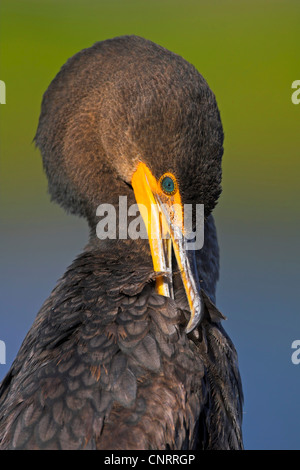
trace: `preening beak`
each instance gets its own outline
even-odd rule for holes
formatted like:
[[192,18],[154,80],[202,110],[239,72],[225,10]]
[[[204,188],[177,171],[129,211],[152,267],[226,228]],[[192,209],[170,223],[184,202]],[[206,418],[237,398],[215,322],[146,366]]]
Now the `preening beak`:
[[136,201],[145,224],[148,236],[154,270],[156,272],[163,273],[157,279],[156,289],[159,294],[164,296],[173,297],[172,279],[172,247],[174,252],[185,290],[191,313],[190,319],[186,328],[187,333],[191,332],[201,321],[203,314],[203,304],[201,295],[195,256],[195,250],[187,250],[188,242],[184,236],[183,219],[183,207],[180,196],[179,191],[173,196],[169,197],[164,195],[160,189],[154,176],[145,164],[139,163],[138,167],[132,178],[132,186],[134,190]]

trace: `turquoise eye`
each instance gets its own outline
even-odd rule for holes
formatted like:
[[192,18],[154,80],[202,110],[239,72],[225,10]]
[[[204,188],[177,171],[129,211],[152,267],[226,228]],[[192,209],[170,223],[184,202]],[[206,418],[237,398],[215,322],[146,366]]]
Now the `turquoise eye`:
[[165,194],[170,195],[174,194],[176,191],[176,183],[175,179],[168,175],[163,175],[160,180],[160,184],[161,188]]

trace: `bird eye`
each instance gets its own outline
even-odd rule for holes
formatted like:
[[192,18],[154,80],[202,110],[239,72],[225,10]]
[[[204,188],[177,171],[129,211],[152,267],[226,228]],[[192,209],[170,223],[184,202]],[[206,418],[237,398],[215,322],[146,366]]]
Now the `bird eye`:
[[169,174],[165,174],[160,178],[159,183],[161,188],[164,193],[170,196],[171,195],[175,194],[175,193],[177,189],[177,184],[175,178],[173,177],[174,176]]

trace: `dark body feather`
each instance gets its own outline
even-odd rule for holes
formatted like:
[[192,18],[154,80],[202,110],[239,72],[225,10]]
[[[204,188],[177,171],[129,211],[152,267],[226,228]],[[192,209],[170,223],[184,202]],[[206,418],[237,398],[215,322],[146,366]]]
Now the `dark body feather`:
[[[209,215],[219,194],[222,133],[214,98],[201,76],[182,59],[145,40],[132,37],[96,45],[94,52],[116,49],[125,68],[126,54],[147,55],[147,67],[163,64],[164,53],[168,66],[164,74],[155,74],[155,96],[147,110],[160,106],[163,93],[159,80],[162,76],[165,83],[174,58],[176,71],[187,70],[185,86],[191,76],[192,88],[198,75],[201,87],[199,94],[203,102],[199,109],[193,103],[189,112],[190,122],[201,129],[199,146],[191,127],[181,128],[181,137],[175,142],[179,157],[171,167],[177,175],[183,175],[197,186],[183,185],[185,200],[206,203],[205,245],[196,255],[205,309],[204,318],[196,330],[187,335],[185,331],[189,310],[179,273],[174,274],[175,299],[159,296],[155,290],[155,277],[147,240],[98,241],[92,234],[95,228],[95,209],[107,193],[116,207],[118,194],[127,194],[130,201],[135,202],[125,176],[130,167],[131,156],[124,164],[124,179],[114,183],[113,157],[103,158],[105,145],[96,139],[95,110],[95,74],[88,72],[90,65],[83,68],[93,56],[93,48],[78,54],[77,59],[71,59],[50,86],[44,98],[37,139],[42,151],[52,196],[69,210],[87,217],[91,228],[91,239],[85,250],[71,265],[39,312],[9,372],[0,386],[0,449],[191,449],[239,449],[243,448],[241,430],[243,396],[235,348],[221,325],[222,316],[214,306],[219,267],[218,247],[213,217]],[[130,116],[118,122],[110,116],[114,137],[126,122],[124,135],[140,136],[140,146],[150,163],[149,136],[137,127],[141,120],[141,108],[137,107],[139,119]],[[153,115],[151,131],[154,143],[164,146],[163,125]],[[84,91],[86,98],[81,108],[75,95],[80,73],[91,86]],[[165,144],[163,160],[159,159],[160,148],[153,152],[157,161],[153,168],[160,174],[171,157]],[[123,139],[109,142],[116,156],[130,144]],[[190,143],[189,165],[184,164],[185,141]],[[171,113],[171,106],[167,99],[158,114],[165,117],[164,108]],[[165,132],[172,133],[171,125],[182,125],[181,117],[177,123],[171,119]],[[179,99],[181,91],[173,75],[169,74]],[[192,179],[200,163],[202,169],[198,182]],[[104,112],[101,123],[103,132],[105,121]],[[75,66],[76,78],[71,74]],[[65,92],[64,81],[69,85]],[[52,95],[60,97],[56,102]]]
[[[214,305],[206,297],[206,316],[198,330],[199,339],[193,334],[187,336],[184,331],[181,308],[173,300],[156,294],[153,281],[155,277],[150,260],[148,267],[143,256],[137,261],[137,254],[133,253],[123,256],[86,251],[75,260],[40,311],[0,389],[0,432],[2,449],[235,449],[242,448],[240,425],[241,419],[242,394],[235,349],[218,320]],[[206,236],[206,246],[201,257],[214,259],[215,237]],[[213,290],[213,281],[204,277],[204,288]]]

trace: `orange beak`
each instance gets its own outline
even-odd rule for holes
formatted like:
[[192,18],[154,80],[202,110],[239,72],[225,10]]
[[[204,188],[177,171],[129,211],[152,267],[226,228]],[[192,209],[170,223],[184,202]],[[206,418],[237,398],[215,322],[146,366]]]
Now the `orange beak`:
[[194,251],[188,251],[184,234],[183,220],[184,211],[179,190],[172,196],[167,196],[162,192],[156,179],[147,166],[140,162],[132,178],[132,186],[134,190],[136,200],[147,231],[153,264],[154,271],[162,274],[157,278],[156,287],[158,294],[173,298],[172,277],[172,247],[174,252],[185,290],[191,313],[190,319],[186,328],[187,333],[191,332],[201,321],[203,313],[203,306]]

